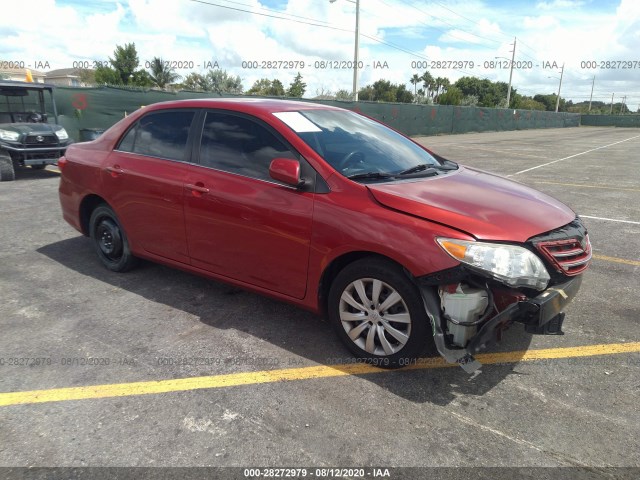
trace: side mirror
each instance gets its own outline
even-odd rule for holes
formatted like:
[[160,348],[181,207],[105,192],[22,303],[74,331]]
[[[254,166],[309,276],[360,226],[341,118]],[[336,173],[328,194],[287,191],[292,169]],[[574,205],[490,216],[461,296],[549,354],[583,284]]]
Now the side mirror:
[[294,187],[301,187],[305,181],[300,179],[300,163],[296,160],[281,158],[277,158],[271,161],[269,169],[269,174],[273,179]]

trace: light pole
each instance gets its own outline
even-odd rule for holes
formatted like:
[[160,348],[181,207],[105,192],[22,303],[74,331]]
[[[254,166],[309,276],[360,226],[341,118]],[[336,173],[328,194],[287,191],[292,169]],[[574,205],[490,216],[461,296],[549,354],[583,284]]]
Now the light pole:
[[[359,24],[360,20],[359,7],[360,0],[345,0],[351,3],[355,4],[356,12],[355,36],[354,55],[353,87],[353,97],[354,101],[358,101],[358,75],[359,53]],[[330,3],[334,3],[338,0],[330,0]]]
[[564,62],[561,71],[560,81],[558,91],[557,99],[555,109],[556,114],[558,111],[560,98],[560,94],[563,76],[564,68]]
[[[512,80],[512,76],[513,72],[515,55],[516,46],[516,42],[517,40],[515,36],[514,39],[512,54],[510,69],[509,83],[508,84],[507,103],[506,108],[509,108],[511,92]],[[504,57],[495,57],[496,59],[501,58],[508,60],[508,58]]]
[[590,96],[588,112],[590,113],[592,104],[592,100],[594,87],[595,81],[595,75],[594,75],[592,83],[591,95]]
[[[558,78],[560,79],[557,97],[555,109],[556,114],[558,112],[560,96],[561,87],[562,83],[564,68],[564,63],[561,70],[561,76]],[[549,78],[557,78],[559,77],[551,76],[546,77]]]

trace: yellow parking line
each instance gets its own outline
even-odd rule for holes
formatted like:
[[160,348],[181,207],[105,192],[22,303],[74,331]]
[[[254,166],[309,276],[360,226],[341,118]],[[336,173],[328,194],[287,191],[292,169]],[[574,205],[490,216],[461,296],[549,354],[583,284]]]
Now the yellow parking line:
[[594,254],[593,253],[592,258],[600,260],[631,265],[636,266],[640,266],[640,261],[623,259],[615,257],[606,256],[604,255],[598,255]]
[[542,184],[547,184],[565,186],[569,186],[589,188],[603,189],[616,190],[629,191],[640,192],[640,189],[636,188],[616,187],[611,186],[593,185],[585,184],[565,183],[549,181],[535,181],[534,179],[533,183]]
[[56,173],[60,173],[62,172],[58,169],[52,168],[50,168],[46,170]]
[[[332,377],[350,375],[390,372],[370,365],[362,364],[342,364],[333,366],[318,366],[217,375],[167,380],[125,383],[16,392],[0,393],[0,406],[5,406],[88,399],[131,396],[227,387],[246,385]],[[485,364],[510,363],[525,361],[606,355],[640,352],[640,342],[627,343],[591,345],[586,346],[491,353],[477,355],[478,360]],[[442,358],[425,358],[406,368],[417,369],[446,368],[456,365],[447,364]]]

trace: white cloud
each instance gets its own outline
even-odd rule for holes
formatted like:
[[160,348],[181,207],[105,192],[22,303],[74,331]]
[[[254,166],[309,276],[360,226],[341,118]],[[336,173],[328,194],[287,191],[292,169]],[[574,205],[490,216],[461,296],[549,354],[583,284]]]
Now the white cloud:
[[[307,96],[313,96],[319,90],[351,89],[352,69],[314,69],[315,61],[352,60],[353,54],[354,4],[348,1],[292,0],[277,3],[285,7],[276,8],[271,0],[243,0],[241,5],[223,0],[216,2],[233,8],[225,9],[190,1],[124,0],[118,2],[92,2],[74,7],[70,0],[30,0],[30,9],[40,12],[27,22],[17,23],[12,19],[21,14],[22,6],[17,2],[8,2],[0,19],[0,31],[3,35],[0,51],[1,60],[49,61],[51,68],[69,67],[75,60],[107,60],[117,45],[135,41],[141,62],[159,56],[166,60],[193,61],[195,71],[202,70],[203,61],[216,60],[222,68],[242,78],[246,89],[259,77],[278,78],[287,86],[297,71],[277,69],[242,69],[242,60],[304,60],[303,79],[308,85]],[[370,0],[361,4],[360,59],[369,66],[360,72],[360,87],[381,78],[408,84],[409,77],[426,69],[413,69],[410,62],[424,59],[474,61],[476,66],[465,71],[447,69],[431,71],[434,76],[445,76],[454,81],[461,76],[470,74],[506,82],[509,72],[498,68],[484,68],[484,62],[510,56],[512,38],[517,35],[516,60],[534,62],[537,67],[514,71],[514,85],[521,93],[551,92],[557,90],[556,69],[542,69],[541,62],[566,63],[563,96],[579,98],[589,94],[591,79],[596,76],[596,93],[628,92],[635,104],[640,103],[640,87],[637,82],[640,67],[629,70],[581,68],[581,62],[589,60],[638,60],[637,53],[640,49],[640,3],[636,0],[618,0],[612,5],[570,0],[539,1],[534,7],[524,0],[495,4],[490,0],[451,0],[446,3],[404,2],[397,0]],[[233,9],[249,10],[261,14],[285,16],[295,21],[285,21]],[[372,69],[373,61],[388,63],[389,69]],[[387,45],[393,44],[418,54],[411,55]],[[306,23],[317,23],[334,29],[315,26]],[[369,37],[375,37],[388,44],[383,44]]]
[[536,5],[536,9],[541,10],[550,10],[569,9],[578,8],[584,5],[585,2],[581,0],[554,0],[547,2],[540,2]]

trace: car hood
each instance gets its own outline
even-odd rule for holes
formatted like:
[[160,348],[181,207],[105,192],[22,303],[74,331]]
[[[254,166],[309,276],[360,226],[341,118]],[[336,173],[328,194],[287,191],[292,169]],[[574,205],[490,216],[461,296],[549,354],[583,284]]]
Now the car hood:
[[20,134],[48,134],[53,133],[61,128],[58,124],[38,123],[6,123],[4,124],[0,124],[0,129],[8,130],[16,132]]
[[531,237],[560,227],[572,221],[576,216],[572,210],[554,198],[519,183],[485,172],[461,166],[459,170],[446,174],[413,181],[383,184],[367,185],[374,198],[384,206],[458,229],[470,234],[478,239],[519,242],[523,242]]

